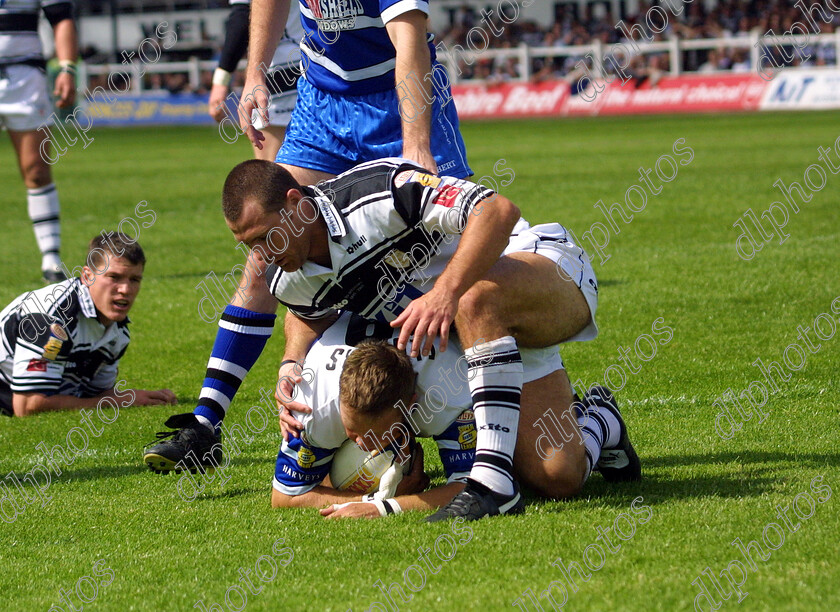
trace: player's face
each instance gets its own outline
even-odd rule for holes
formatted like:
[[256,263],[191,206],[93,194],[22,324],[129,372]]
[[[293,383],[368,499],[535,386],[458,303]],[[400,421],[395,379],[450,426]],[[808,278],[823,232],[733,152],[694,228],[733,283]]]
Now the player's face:
[[236,222],[226,221],[236,240],[242,242],[259,254],[264,254],[271,259],[266,263],[274,263],[287,273],[299,270],[308,257],[309,229],[306,225],[297,222],[296,211],[265,211],[256,201],[246,201],[240,217]]
[[99,273],[86,266],[83,268],[84,274],[83,279],[89,286],[89,290],[98,314],[98,319],[103,325],[107,326],[114,322],[123,321],[127,316],[139,292],[142,279],[144,266],[140,264],[134,264],[123,258],[111,256],[107,261],[107,266],[104,272]]
[[355,442],[359,447],[368,452],[394,444],[395,437],[399,438],[400,446],[405,446],[409,441],[401,439],[399,429],[393,426],[403,422],[402,413],[397,409],[387,411],[377,418],[357,414],[351,409],[342,405],[341,410],[341,416],[347,437]]

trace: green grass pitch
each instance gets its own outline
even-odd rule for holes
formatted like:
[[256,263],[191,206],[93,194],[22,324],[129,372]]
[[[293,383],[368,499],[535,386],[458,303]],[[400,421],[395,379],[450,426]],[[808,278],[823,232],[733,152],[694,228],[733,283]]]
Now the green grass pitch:
[[[561,502],[531,501],[524,516],[495,518],[460,527],[422,524],[417,513],[371,522],[325,522],[312,510],[275,511],[269,505],[270,482],[280,436],[274,424],[241,447],[224,486],[214,481],[191,503],[178,496],[176,476],[155,476],[141,464],[142,445],[152,440],[173,408],[125,408],[49,486],[47,506],[30,505],[11,522],[0,522],[0,610],[70,610],[103,611],[189,611],[217,603],[225,612],[243,606],[235,584],[247,592],[246,610],[392,610],[376,585],[399,584],[411,601],[392,593],[400,610],[539,610],[531,599],[552,588],[540,601],[541,610],[692,610],[703,583],[723,610],[840,610],[840,565],[836,560],[840,518],[840,421],[837,408],[840,337],[817,340],[798,372],[784,366],[785,351],[820,314],[824,334],[840,314],[840,249],[839,176],[825,170],[825,187],[790,215],[783,245],[774,237],[748,262],[735,253],[736,222],[749,207],[758,215],[783,198],[774,181],[803,183],[804,171],[839,137],[836,113],[551,120],[465,124],[463,130],[475,174],[512,182],[503,189],[532,223],[556,220],[573,229],[588,250],[601,222],[610,232],[606,262],[594,264],[601,285],[597,341],[564,347],[563,356],[573,380],[600,381],[609,367],[617,363],[627,378],[618,396],[643,463],[643,483],[610,487],[595,473],[579,498]],[[213,129],[94,130],[89,147],[73,146],[54,169],[61,199],[64,260],[80,264],[89,238],[134,213],[141,200],[155,213],[155,224],[140,229],[148,260],[142,290],[132,314],[133,341],[119,373],[133,387],[174,389],[185,412],[194,406],[216,329],[197,314],[198,284],[212,270],[220,277],[242,259],[220,213],[220,190],[228,169],[251,154],[245,140],[226,145]],[[0,302],[39,285],[38,256],[11,147],[1,147]],[[0,477],[24,475],[43,460],[38,444],[66,446],[67,431],[82,424],[79,412],[0,420]],[[725,440],[714,431],[722,393],[764,380],[755,360],[780,362],[789,376],[767,400],[763,424],[755,416]],[[668,184],[651,177],[661,189],[631,221],[612,227],[594,204],[621,202],[628,187],[641,184],[638,167],[649,168],[671,150],[680,137],[695,155]],[[279,328],[231,407],[229,424],[242,423],[260,388],[272,386],[284,339]],[[619,347],[632,348],[660,316],[674,335],[649,361],[620,362]],[[746,577],[734,563],[728,570],[742,591],[722,600],[703,570],[718,576],[734,559],[744,564]],[[750,566],[733,542],[758,540],[767,558]],[[427,445],[427,469],[441,479],[436,454]],[[574,561],[588,574],[565,577],[563,568]],[[775,508],[794,504],[787,528]],[[431,548],[422,585],[418,556]],[[253,571],[257,563],[267,579],[275,565],[276,577],[261,583]],[[253,592],[240,579],[240,570],[251,572]],[[795,366],[800,358],[793,348],[786,355]],[[611,381],[621,383],[618,369],[610,369]],[[700,596],[697,610],[712,606]],[[716,578],[728,595],[726,576]]]

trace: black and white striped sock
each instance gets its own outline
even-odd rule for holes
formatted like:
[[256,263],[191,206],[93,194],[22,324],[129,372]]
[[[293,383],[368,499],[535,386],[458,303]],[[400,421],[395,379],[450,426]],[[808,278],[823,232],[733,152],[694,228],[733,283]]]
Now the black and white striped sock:
[[468,383],[471,394],[478,432],[475,458],[470,477],[497,493],[508,495],[513,494],[513,458],[517,436],[521,393],[523,382],[523,366],[515,339],[511,335],[502,338],[477,345],[465,351],[468,367]]
[[577,414],[577,419],[583,437],[587,462],[587,470],[586,479],[591,474],[599,460],[602,449],[615,447],[619,443],[621,426],[615,414],[609,406],[609,400],[598,395],[585,394],[585,402],[576,402],[574,406]]
[[53,182],[43,187],[27,190],[28,211],[39,249],[42,254],[42,270],[57,270],[61,262],[59,256],[60,242],[59,202],[56,187]]

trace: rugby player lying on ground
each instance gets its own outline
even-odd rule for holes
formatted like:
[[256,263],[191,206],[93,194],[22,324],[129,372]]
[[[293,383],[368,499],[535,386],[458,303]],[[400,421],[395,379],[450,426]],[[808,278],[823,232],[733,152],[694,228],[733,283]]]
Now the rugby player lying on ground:
[[[302,432],[281,444],[273,482],[272,501],[273,507],[317,507],[327,517],[376,517],[408,510],[430,510],[444,505],[462,490],[474,460],[476,436],[471,397],[466,382],[466,356],[455,338],[450,338],[450,351],[433,350],[428,357],[412,358],[394,346],[400,334],[385,324],[375,324],[345,312],[317,341],[307,354],[296,399],[314,408],[301,416]],[[521,412],[523,427],[519,428],[513,467],[518,479],[539,496],[563,499],[577,494],[592,471],[598,469],[608,481],[640,480],[640,465],[611,392],[595,386],[577,404],[556,346],[543,349],[521,349],[525,381],[541,381],[540,388],[551,388],[551,392],[538,395],[523,394]],[[423,492],[428,480],[422,469],[422,452],[415,458],[411,469],[390,499],[378,493],[366,502],[359,494],[322,485],[330,470],[333,455],[347,438],[367,450],[399,447],[398,455],[407,461],[413,436],[435,438],[448,483]],[[550,409],[562,430],[547,436],[533,423]],[[507,513],[522,512],[522,506]]]
[[[260,295],[247,296],[249,307],[270,302],[273,313],[279,301],[289,308],[284,321],[286,343],[279,378],[292,381],[291,373],[320,333],[330,325],[339,311],[348,311],[401,329],[397,347],[404,349],[413,335],[412,356],[429,354],[434,338],[440,336],[443,350],[452,327],[467,352],[468,379],[478,431],[475,460],[464,489],[435,521],[483,506],[504,513],[520,504],[520,495],[513,476],[513,458],[517,437],[520,394],[552,395],[555,387],[524,387],[520,348],[545,348],[561,342],[586,341],[596,337],[597,282],[588,258],[564,228],[555,222],[530,227],[512,201],[480,185],[453,178],[432,176],[407,159],[382,159],[357,166],[334,179],[311,187],[301,186],[281,166],[256,159],[241,163],[228,174],[223,192],[223,211],[234,237],[248,246],[263,264],[274,261],[250,286]],[[195,413],[171,416],[166,425],[178,428],[171,440],[149,448],[143,458],[152,470],[167,471],[182,461],[202,469],[221,462],[220,425],[244,377],[270,334],[272,322],[243,307],[225,312],[219,326],[231,333],[218,335]],[[291,395],[291,385],[280,384],[281,397]]]
[[118,365],[129,344],[128,315],[139,292],[146,260],[141,245],[119,232],[103,233],[90,241],[88,255],[81,276],[20,295],[0,312],[0,414],[22,417],[39,412],[93,408],[104,398],[112,398],[122,406],[174,404],[177,400],[171,390],[116,389]]

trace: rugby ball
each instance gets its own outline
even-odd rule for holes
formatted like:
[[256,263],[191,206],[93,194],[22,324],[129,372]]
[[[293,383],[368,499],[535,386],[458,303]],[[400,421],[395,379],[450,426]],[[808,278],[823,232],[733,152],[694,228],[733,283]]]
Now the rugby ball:
[[330,480],[334,488],[348,491],[362,495],[372,493],[378,490],[381,477],[393,464],[396,458],[395,452],[387,449],[381,453],[376,450],[369,452],[364,450],[351,440],[346,440],[334,455],[330,472]]

